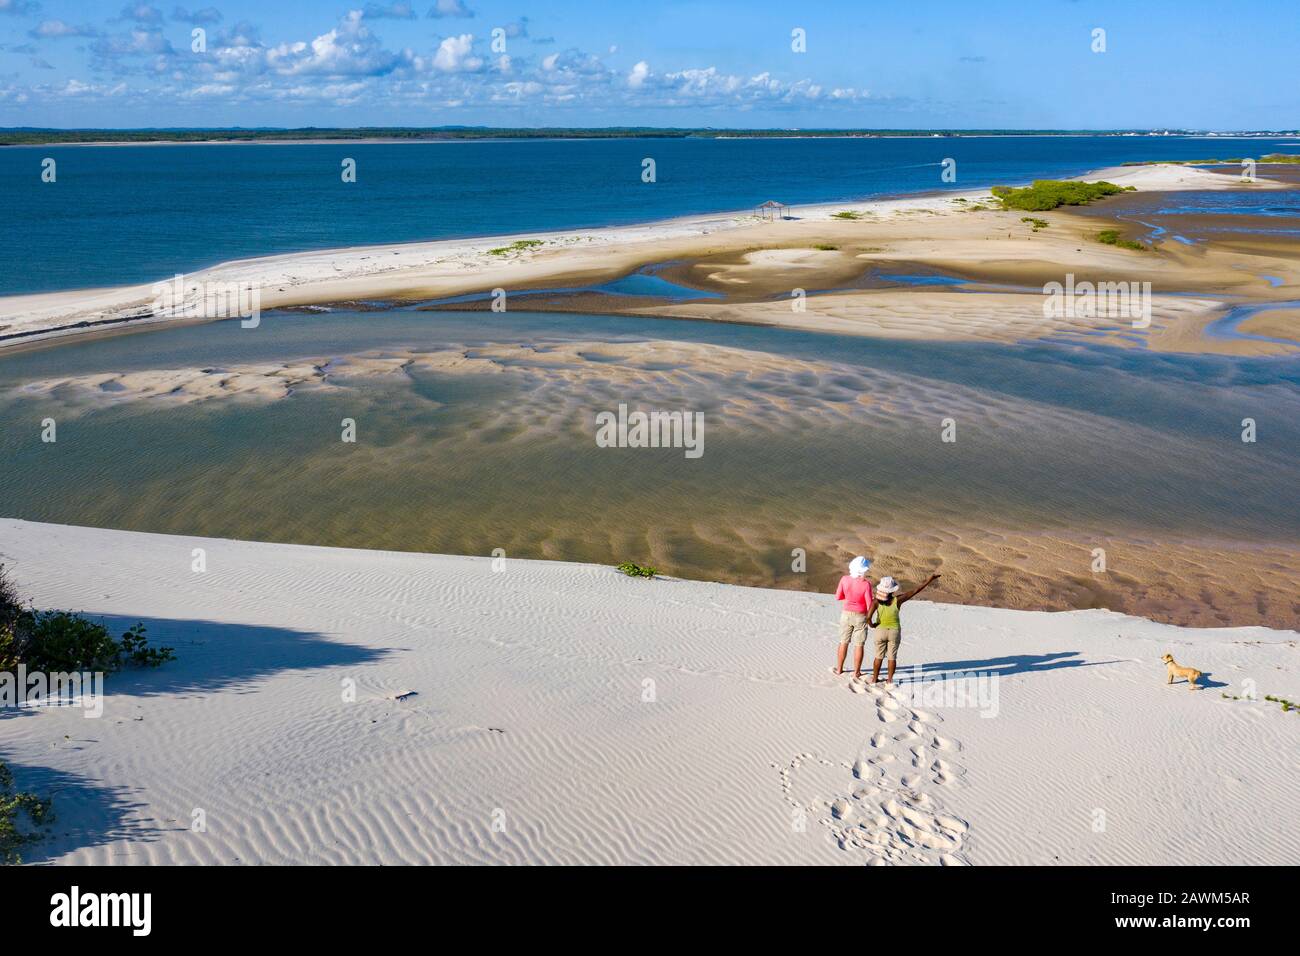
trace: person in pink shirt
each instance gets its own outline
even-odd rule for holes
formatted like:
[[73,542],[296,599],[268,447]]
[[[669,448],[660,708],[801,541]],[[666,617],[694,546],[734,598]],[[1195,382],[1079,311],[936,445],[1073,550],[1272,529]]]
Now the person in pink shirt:
[[843,673],[845,660],[850,640],[854,647],[854,680],[860,679],[868,622],[874,602],[874,587],[868,576],[870,562],[865,556],[857,556],[849,563],[849,573],[840,579],[835,598],[843,602],[839,628],[839,644],[834,672],[837,677]]

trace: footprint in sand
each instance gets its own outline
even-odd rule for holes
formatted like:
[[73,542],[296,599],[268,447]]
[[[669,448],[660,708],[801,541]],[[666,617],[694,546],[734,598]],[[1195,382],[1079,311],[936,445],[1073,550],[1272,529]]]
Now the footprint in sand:
[[[796,757],[779,772],[783,792],[789,805],[802,807],[816,815],[817,823],[826,828],[841,850],[860,854],[865,865],[969,865],[962,853],[968,823],[943,809],[930,788],[955,786],[964,769],[941,758],[931,758],[930,749],[953,751],[961,748],[956,741],[934,735],[923,719],[900,705],[886,706],[887,698],[877,698],[877,709],[886,721],[908,718],[914,727],[894,737],[878,731],[865,742],[870,755],[836,763],[807,752]],[[795,774],[808,773],[804,785],[816,788],[810,800],[799,799],[806,794],[793,794]],[[904,747],[912,772],[890,771],[900,758],[890,750]]]
[[936,759],[929,767],[932,781],[942,786],[956,786],[960,778],[966,773],[965,769],[957,765],[941,759]]

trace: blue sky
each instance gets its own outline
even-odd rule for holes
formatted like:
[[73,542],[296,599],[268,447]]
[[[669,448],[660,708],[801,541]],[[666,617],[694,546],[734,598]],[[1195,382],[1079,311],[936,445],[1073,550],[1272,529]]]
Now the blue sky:
[[[654,2],[550,0],[378,0],[354,4],[299,0],[200,0],[125,4],[84,0],[0,0],[0,124],[54,127],[388,125],[872,127],[1279,129],[1300,126],[1300,2],[1259,0],[1245,4],[1160,0],[1120,3],[1055,0],[788,2]],[[805,31],[806,51],[791,49],[795,29]],[[1093,52],[1097,28],[1105,31],[1105,52]],[[204,50],[193,51],[194,29],[203,30]]]

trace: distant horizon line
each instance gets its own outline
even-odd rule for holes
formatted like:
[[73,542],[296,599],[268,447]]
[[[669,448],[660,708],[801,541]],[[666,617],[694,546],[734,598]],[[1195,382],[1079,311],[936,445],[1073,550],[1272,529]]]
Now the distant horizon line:
[[359,140],[429,141],[450,140],[528,139],[703,138],[847,138],[1021,136],[1093,136],[1124,137],[1200,136],[1210,138],[1255,138],[1300,136],[1300,130],[1212,130],[1166,127],[1098,129],[920,127],[911,128],[813,127],[598,126],[535,126],[525,127],[448,125],[440,126],[268,126],[46,127],[26,126],[0,127],[0,146],[176,143]]
[[763,126],[747,127],[687,125],[671,126],[632,124],[593,125],[501,126],[485,124],[448,124],[433,126],[405,125],[374,125],[328,126],[310,124],[302,126],[265,125],[133,126],[0,126],[0,133],[23,132],[113,132],[122,133],[145,132],[239,132],[404,131],[408,132],[559,131],[617,131],[640,130],[670,132],[854,132],[894,133],[915,132],[1051,133],[1174,133],[1236,135],[1300,135],[1300,128],[1242,129],[1162,126],[1140,127],[1087,127],[1065,128],[1041,127],[985,127],[939,126],[900,127],[832,126]]

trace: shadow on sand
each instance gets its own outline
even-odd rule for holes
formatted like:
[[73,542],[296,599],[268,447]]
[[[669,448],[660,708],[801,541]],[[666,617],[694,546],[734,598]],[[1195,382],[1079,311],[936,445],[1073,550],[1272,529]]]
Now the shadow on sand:
[[1071,651],[1032,655],[1014,655],[976,660],[924,663],[917,666],[899,668],[898,676],[901,680],[922,678],[932,680],[976,672],[987,675],[1008,676],[1039,673],[1058,669],[1097,666],[1124,662],[1120,660],[1100,661],[1089,661],[1079,658],[1080,651]]
[[[151,646],[173,646],[177,659],[157,669],[130,669],[104,676],[105,720],[118,711],[113,705],[113,698],[170,694],[257,693],[259,682],[281,673],[313,669],[362,666],[379,660],[398,649],[362,647],[312,632],[202,620],[185,620],[86,614],[88,618],[103,623],[116,638],[137,622],[143,623]],[[48,862],[77,849],[124,841],[130,845],[154,841],[162,829],[151,818],[146,795],[140,788],[103,785],[90,777],[6,758],[18,788],[53,800],[54,819],[44,839],[22,848],[21,856],[26,863]],[[52,715],[55,711],[22,708],[0,710],[0,721]],[[92,728],[97,720],[84,718],[77,707],[75,719]],[[130,846],[123,848],[123,862],[130,860]],[[186,828],[187,821],[176,821],[175,828]]]
[[39,840],[18,849],[22,862],[28,864],[47,863],[75,850],[120,841],[136,844],[146,843],[156,838],[156,830],[138,818],[145,805],[134,798],[133,788],[101,786],[82,776],[40,766],[32,766],[5,760],[14,773],[17,790],[32,792],[52,801],[54,818]]
[[117,637],[137,622],[144,623],[150,646],[173,646],[176,660],[156,669],[129,669],[107,677],[104,685],[108,694],[146,695],[224,691],[254,693],[256,681],[282,672],[335,667],[353,667],[378,661],[396,649],[377,649],[346,643],[321,634],[290,629],[198,620],[180,620],[110,615],[86,615],[102,623]]

